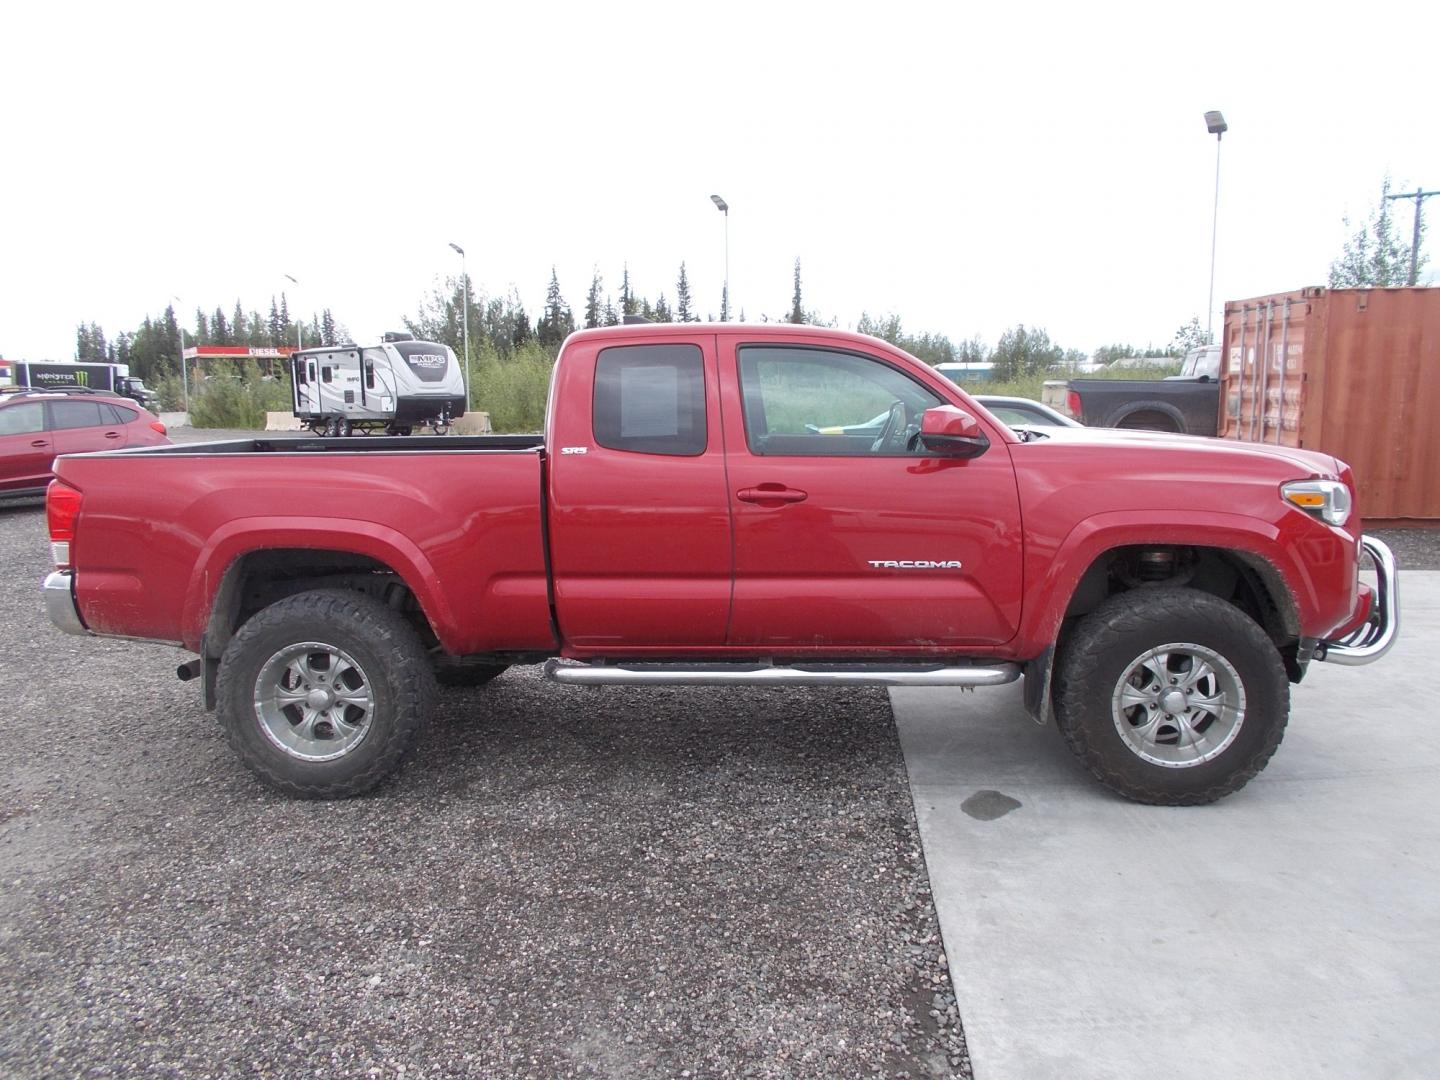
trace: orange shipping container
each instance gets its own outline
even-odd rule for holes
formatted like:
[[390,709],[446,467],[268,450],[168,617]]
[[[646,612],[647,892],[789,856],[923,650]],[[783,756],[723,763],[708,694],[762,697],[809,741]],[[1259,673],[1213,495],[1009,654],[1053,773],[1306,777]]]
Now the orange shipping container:
[[1338,456],[1355,470],[1360,514],[1368,521],[1440,524],[1440,288],[1312,288],[1226,303],[1222,357],[1220,436],[1318,450]]

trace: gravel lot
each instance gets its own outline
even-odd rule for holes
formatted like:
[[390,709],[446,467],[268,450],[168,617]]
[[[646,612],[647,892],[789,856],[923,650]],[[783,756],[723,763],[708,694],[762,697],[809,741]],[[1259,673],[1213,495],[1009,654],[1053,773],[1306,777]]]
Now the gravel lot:
[[0,643],[7,697],[0,728],[7,754],[0,770],[0,1074],[14,1077],[101,1074],[332,1076],[927,1076],[968,1074],[895,727],[883,691],[586,691],[546,685],[530,670],[513,669],[486,689],[450,692],[416,759],[398,781],[367,798],[323,805],[269,795],[233,759],[194,687],[173,676],[182,654],[165,647],[62,637],[43,616],[36,586],[49,567],[41,507],[0,507],[0,537],[13,587],[0,594]]

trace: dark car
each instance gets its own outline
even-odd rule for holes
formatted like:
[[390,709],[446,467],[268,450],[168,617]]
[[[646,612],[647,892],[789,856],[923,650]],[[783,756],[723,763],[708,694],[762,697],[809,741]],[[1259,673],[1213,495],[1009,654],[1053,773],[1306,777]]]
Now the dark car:
[[129,400],[114,394],[74,390],[21,390],[0,393],[0,501],[43,494],[52,476],[52,463],[58,455],[169,443],[164,425],[151,413]]

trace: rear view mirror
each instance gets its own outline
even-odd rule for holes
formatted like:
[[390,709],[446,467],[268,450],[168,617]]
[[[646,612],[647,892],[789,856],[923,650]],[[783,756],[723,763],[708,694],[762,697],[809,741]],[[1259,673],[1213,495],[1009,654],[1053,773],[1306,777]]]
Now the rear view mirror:
[[942,405],[924,411],[918,439],[927,450],[939,456],[958,458],[976,458],[988,449],[990,441],[974,416],[954,405]]

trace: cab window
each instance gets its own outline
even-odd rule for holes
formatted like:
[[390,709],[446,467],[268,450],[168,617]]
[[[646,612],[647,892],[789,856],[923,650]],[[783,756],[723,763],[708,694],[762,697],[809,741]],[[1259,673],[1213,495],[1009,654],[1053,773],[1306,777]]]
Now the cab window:
[[702,455],[707,445],[707,433],[702,350],[690,344],[660,344],[609,348],[600,351],[595,370],[592,422],[596,443],[606,448],[639,453],[690,456]]
[[939,397],[898,369],[878,359],[850,352],[797,347],[753,345],[739,347],[739,369],[747,442],[753,454],[771,456],[894,456],[926,453],[915,439],[923,412],[942,403]]

